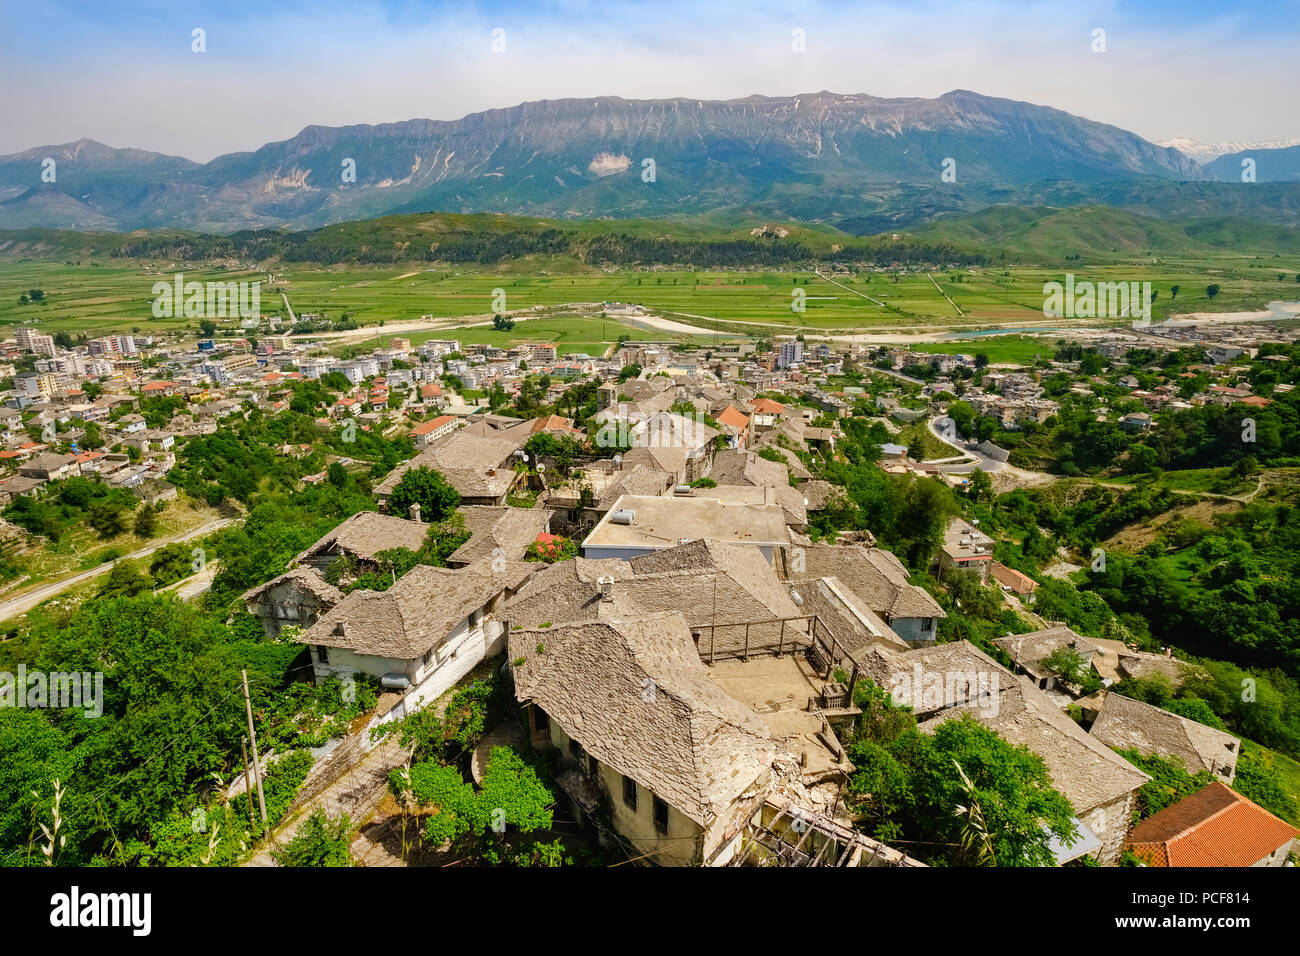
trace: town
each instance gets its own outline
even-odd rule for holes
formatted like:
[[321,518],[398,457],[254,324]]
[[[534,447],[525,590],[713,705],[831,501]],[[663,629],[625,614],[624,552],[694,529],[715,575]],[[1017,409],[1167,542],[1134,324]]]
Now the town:
[[[20,647],[22,631],[52,634],[96,603],[164,592],[239,635],[236,657],[255,674],[258,719],[230,728],[245,748],[220,787],[151,811],[174,814],[181,846],[134,849],[144,860],[259,865],[312,863],[324,844],[333,859],[369,866],[425,865],[455,858],[546,865],[631,861],[662,866],[1293,866],[1298,805],[1271,761],[1298,739],[1284,728],[1243,747],[1244,722],[1214,696],[1228,677],[1210,659],[1293,668],[1283,647],[1216,650],[1203,638],[1167,635],[1131,607],[1107,608],[1105,575],[1135,567],[1099,527],[1186,509],[1260,508],[1300,461],[1292,430],[1299,333],[1262,324],[1158,326],[1039,336],[1042,350],[1026,361],[994,361],[970,338],[949,351],[852,344],[800,333],[706,345],[626,338],[593,355],[530,339],[526,312],[493,317],[519,337],[505,346],[389,334],[369,353],[339,357],[311,335],[322,315],[203,322],[201,330],[77,337],[25,325],[0,346],[11,387],[2,395],[3,617]],[[50,562],[83,521],[82,541],[115,542],[75,577],[50,575]],[[1211,539],[1184,513],[1136,550],[1156,558]],[[184,505],[200,516],[168,536],[166,521]],[[1068,485],[1071,500],[1049,506],[1045,494]],[[957,765],[940,783],[933,762]]]

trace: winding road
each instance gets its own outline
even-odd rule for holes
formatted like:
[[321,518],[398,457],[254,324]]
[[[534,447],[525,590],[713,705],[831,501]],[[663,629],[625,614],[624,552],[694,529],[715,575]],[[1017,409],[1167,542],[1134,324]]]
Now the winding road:
[[[107,562],[91,569],[35,588],[0,604],[0,622],[27,612],[44,601],[70,588],[104,574],[111,570],[115,562]],[[214,520],[189,531],[158,539],[146,547],[123,556],[117,560],[131,560],[146,557],[172,543],[179,543],[202,537],[241,519],[242,516]]]

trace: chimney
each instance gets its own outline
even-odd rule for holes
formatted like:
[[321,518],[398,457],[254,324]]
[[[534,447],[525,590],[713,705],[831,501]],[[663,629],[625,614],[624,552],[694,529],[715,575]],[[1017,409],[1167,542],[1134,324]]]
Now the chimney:
[[421,521],[421,507],[418,502],[412,504],[409,509],[410,520],[417,522]]
[[598,583],[600,590],[600,597],[602,602],[613,602],[613,592],[614,578],[611,576],[602,576],[598,578]]

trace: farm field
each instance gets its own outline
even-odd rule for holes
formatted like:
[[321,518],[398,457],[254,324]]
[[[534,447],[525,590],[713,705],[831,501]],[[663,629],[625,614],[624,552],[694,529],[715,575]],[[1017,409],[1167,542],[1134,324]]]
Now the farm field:
[[[1016,327],[1032,332],[1111,323],[1044,318],[1042,284],[1065,278],[1062,270],[1020,267],[964,268],[928,273],[842,272],[828,278],[806,271],[599,271],[571,261],[547,263],[565,271],[553,273],[538,262],[519,262],[509,270],[460,270],[416,264],[370,267],[273,266],[276,282],[263,282],[260,298],[264,315],[283,312],[282,290],[297,314],[320,312],[337,319],[346,312],[362,327],[422,318],[484,317],[496,312],[615,302],[643,305],[677,321],[724,334],[899,332]],[[152,316],[153,283],[184,270],[186,281],[265,280],[266,272],[114,260],[94,263],[0,262],[0,334],[9,335],[19,322],[39,325],[44,331],[92,335],[126,331],[167,331],[195,327],[195,318]],[[1270,301],[1300,296],[1288,267],[1254,260],[1228,259],[1072,267],[1079,281],[1152,281],[1157,319],[1175,312],[1255,310]],[[592,351],[624,334],[637,338],[666,338],[665,333],[582,316],[545,318],[569,323],[563,327],[516,329],[516,338],[545,338],[552,335],[565,351]],[[1016,346],[1005,343],[995,347],[1009,360],[1033,353],[1027,337]],[[18,297],[34,287],[44,291],[46,303],[20,305]],[[467,341],[500,341],[487,329],[464,333]],[[1211,281],[1221,287],[1213,301],[1205,291]],[[234,332],[239,320],[231,317],[218,324]],[[796,294],[805,310],[791,311]]]
[[[735,338],[723,335],[703,337],[672,336],[625,324],[616,320],[582,315],[552,315],[517,319],[513,331],[496,331],[490,324],[453,326],[441,329],[400,334],[415,346],[429,339],[455,338],[464,344],[488,344],[504,348],[526,342],[554,343],[560,355],[583,353],[599,356],[621,336],[627,336],[632,340],[656,340],[677,339],[705,344]],[[336,346],[329,351],[342,357],[350,353],[367,353],[376,346],[385,344],[398,333],[389,333],[376,325],[374,337],[346,345]]]

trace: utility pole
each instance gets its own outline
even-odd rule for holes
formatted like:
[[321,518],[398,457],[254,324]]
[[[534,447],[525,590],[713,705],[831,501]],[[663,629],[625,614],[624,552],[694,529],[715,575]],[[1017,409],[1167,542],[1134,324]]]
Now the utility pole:
[[253,811],[252,796],[252,778],[249,769],[247,745],[248,741],[248,737],[241,737],[241,749],[243,757],[243,761],[245,780],[245,786],[250,824],[250,833],[255,829],[255,819]]
[[253,770],[257,788],[259,807],[262,821],[265,826],[267,820],[267,816],[258,751],[251,709],[246,670],[241,670],[248,725],[253,754]]

